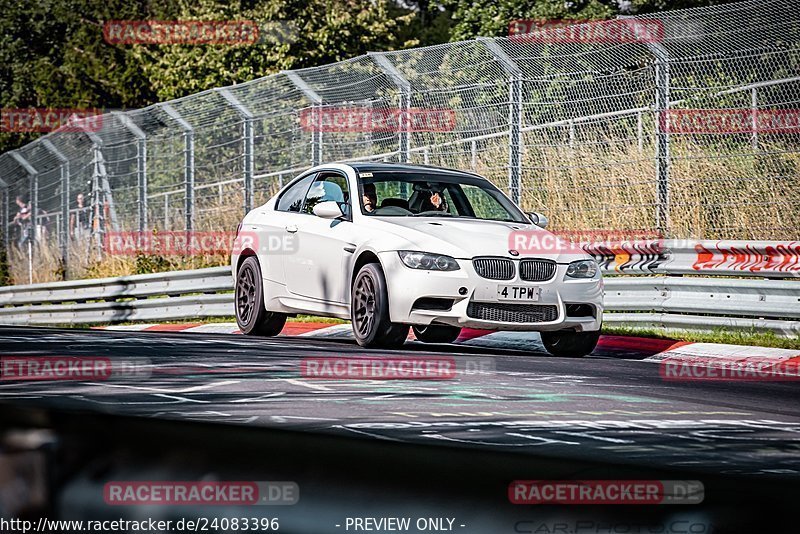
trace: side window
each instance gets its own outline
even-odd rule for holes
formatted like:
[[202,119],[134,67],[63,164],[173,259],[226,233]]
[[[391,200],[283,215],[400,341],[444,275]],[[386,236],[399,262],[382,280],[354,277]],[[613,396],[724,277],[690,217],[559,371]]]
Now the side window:
[[320,202],[333,201],[337,202],[342,208],[343,213],[349,214],[349,192],[346,177],[336,173],[320,173],[308,191],[303,208],[304,213],[313,214],[313,207]]
[[462,189],[476,217],[482,219],[490,219],[503,220],[509,218],[509,214],[503,206],[493,197],[483,189],[472,185],[464,184]]
[[293,212],[300,212],[306,192],[316,176],[316,174],[311,174],[298,182],[285,191],[279,199],[276,206],[276,211]]

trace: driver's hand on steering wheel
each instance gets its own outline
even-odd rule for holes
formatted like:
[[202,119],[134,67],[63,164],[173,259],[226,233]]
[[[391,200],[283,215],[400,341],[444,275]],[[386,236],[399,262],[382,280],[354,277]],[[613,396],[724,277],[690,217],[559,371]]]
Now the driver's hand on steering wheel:
[[445,211],[447,210],[445,201],[439,192],[433,192],[430,198],[431,202],[436,209],[440,211]]

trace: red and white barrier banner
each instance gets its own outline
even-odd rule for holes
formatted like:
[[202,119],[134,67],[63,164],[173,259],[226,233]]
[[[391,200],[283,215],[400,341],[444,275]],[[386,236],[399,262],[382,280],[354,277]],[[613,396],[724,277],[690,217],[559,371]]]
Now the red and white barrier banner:
[[612,247],[601,244],[587,244],[581,248],[594,257],[604,273],[693,274],[706,274],[787,278],[800,276],[800,242],[760,241],[663,240],[646,241],[614,242]]

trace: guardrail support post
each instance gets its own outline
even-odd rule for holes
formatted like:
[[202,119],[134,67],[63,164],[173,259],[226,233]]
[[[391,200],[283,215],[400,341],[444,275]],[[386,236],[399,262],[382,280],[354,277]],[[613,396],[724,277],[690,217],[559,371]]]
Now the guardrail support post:
[[176,109],[169,104],[165,103],[157,105],[169,116],[176,121],[184,132],[185,147],[184,152],[185,208],[185,229],[187,233],[194,231],[194,191],[195,179],[194,128],[180,115]]
[[253,127],[254,115],[237,97],[226,88],[222,88],[217,90],[222,97],[240,114],[243,120],[243,165],[244,213],[247,214],[254,206],[254,186],[253,182],[254,166],[254,132]]
[[399,92],[398,96],[400,113],[399,129],[398,133],[399,137],[399,162],[408,164],[410,156],[410,119],[409,115],[411,92],[411,84],[388,58],[383,53],[369,52],[368,55],[373,58],[376,64],[382,72],[388,76]]
[[509,155],[508,188],[509,195],[515,203],[520,204],[521,197],[522,151],[522,116],[523,94],[522,71],[494,39],[484,38],[478,38],[478,42],[482,43],[500,64],[509,76]]
[[148,188],[147,165],[147,152],[146,135],[128,116],[121,112],[112,112],[113,116],[117,117],[120,122],[137,140],[137,173],[138,195],[138,229],[140,233],[144,233],[147,229],[148,225]]
[[289,71],[281,71],[312,103],[312,116],[317,121],[312,121],[311,158],[311,165],[316,166],[322,164],[323,150],[323,141],[321,128],[317,127],[319,118],[318,111],[322,109],[323,101],[321,97],[303,80],[297,72]]
[[70,182],[70,165],[69,161],[53,144],[49,139],[42,139],[42,145],[56,157],[60,164],[61,188],[61,214],[60,237],[61,256],[64,280],[68,280],[69,240],[69,204]]

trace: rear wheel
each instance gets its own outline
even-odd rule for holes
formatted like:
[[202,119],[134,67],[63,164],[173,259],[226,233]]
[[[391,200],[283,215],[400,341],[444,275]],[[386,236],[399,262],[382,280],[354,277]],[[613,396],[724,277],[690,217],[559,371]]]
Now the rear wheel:
[[263,286],[260,268],[256,257],[252,256],[244,260],[237,274],[235,293],[235,309],[237,323],[242,333],[250,335],[267,336],[276,336],[283,328],[286,321],[286,315],[274,312],[268,312],[265,308]]
[[389,319],[389,307],[387,287],[384,275],[379,265],[374,263],[370,263],[363,266],[355,277],[351,294],[351,313],[352,327],[356,340],[360,346],[370,348],[394,348],[402,346],[408,336],[408,325],[391,323]]
[[426,326],[412,326],[415,337],[419,340],[426,343],[452,343],[457,339],[461,331],[461,328],[448,325],[430,325]]
[[541,337],[544,345],[547,351],[555,356],[576,357],[581,357],[589,354],[593,351],[597,344],[600,336],[600,330],[593,332],[559,331],[551,332],[541,332]]

